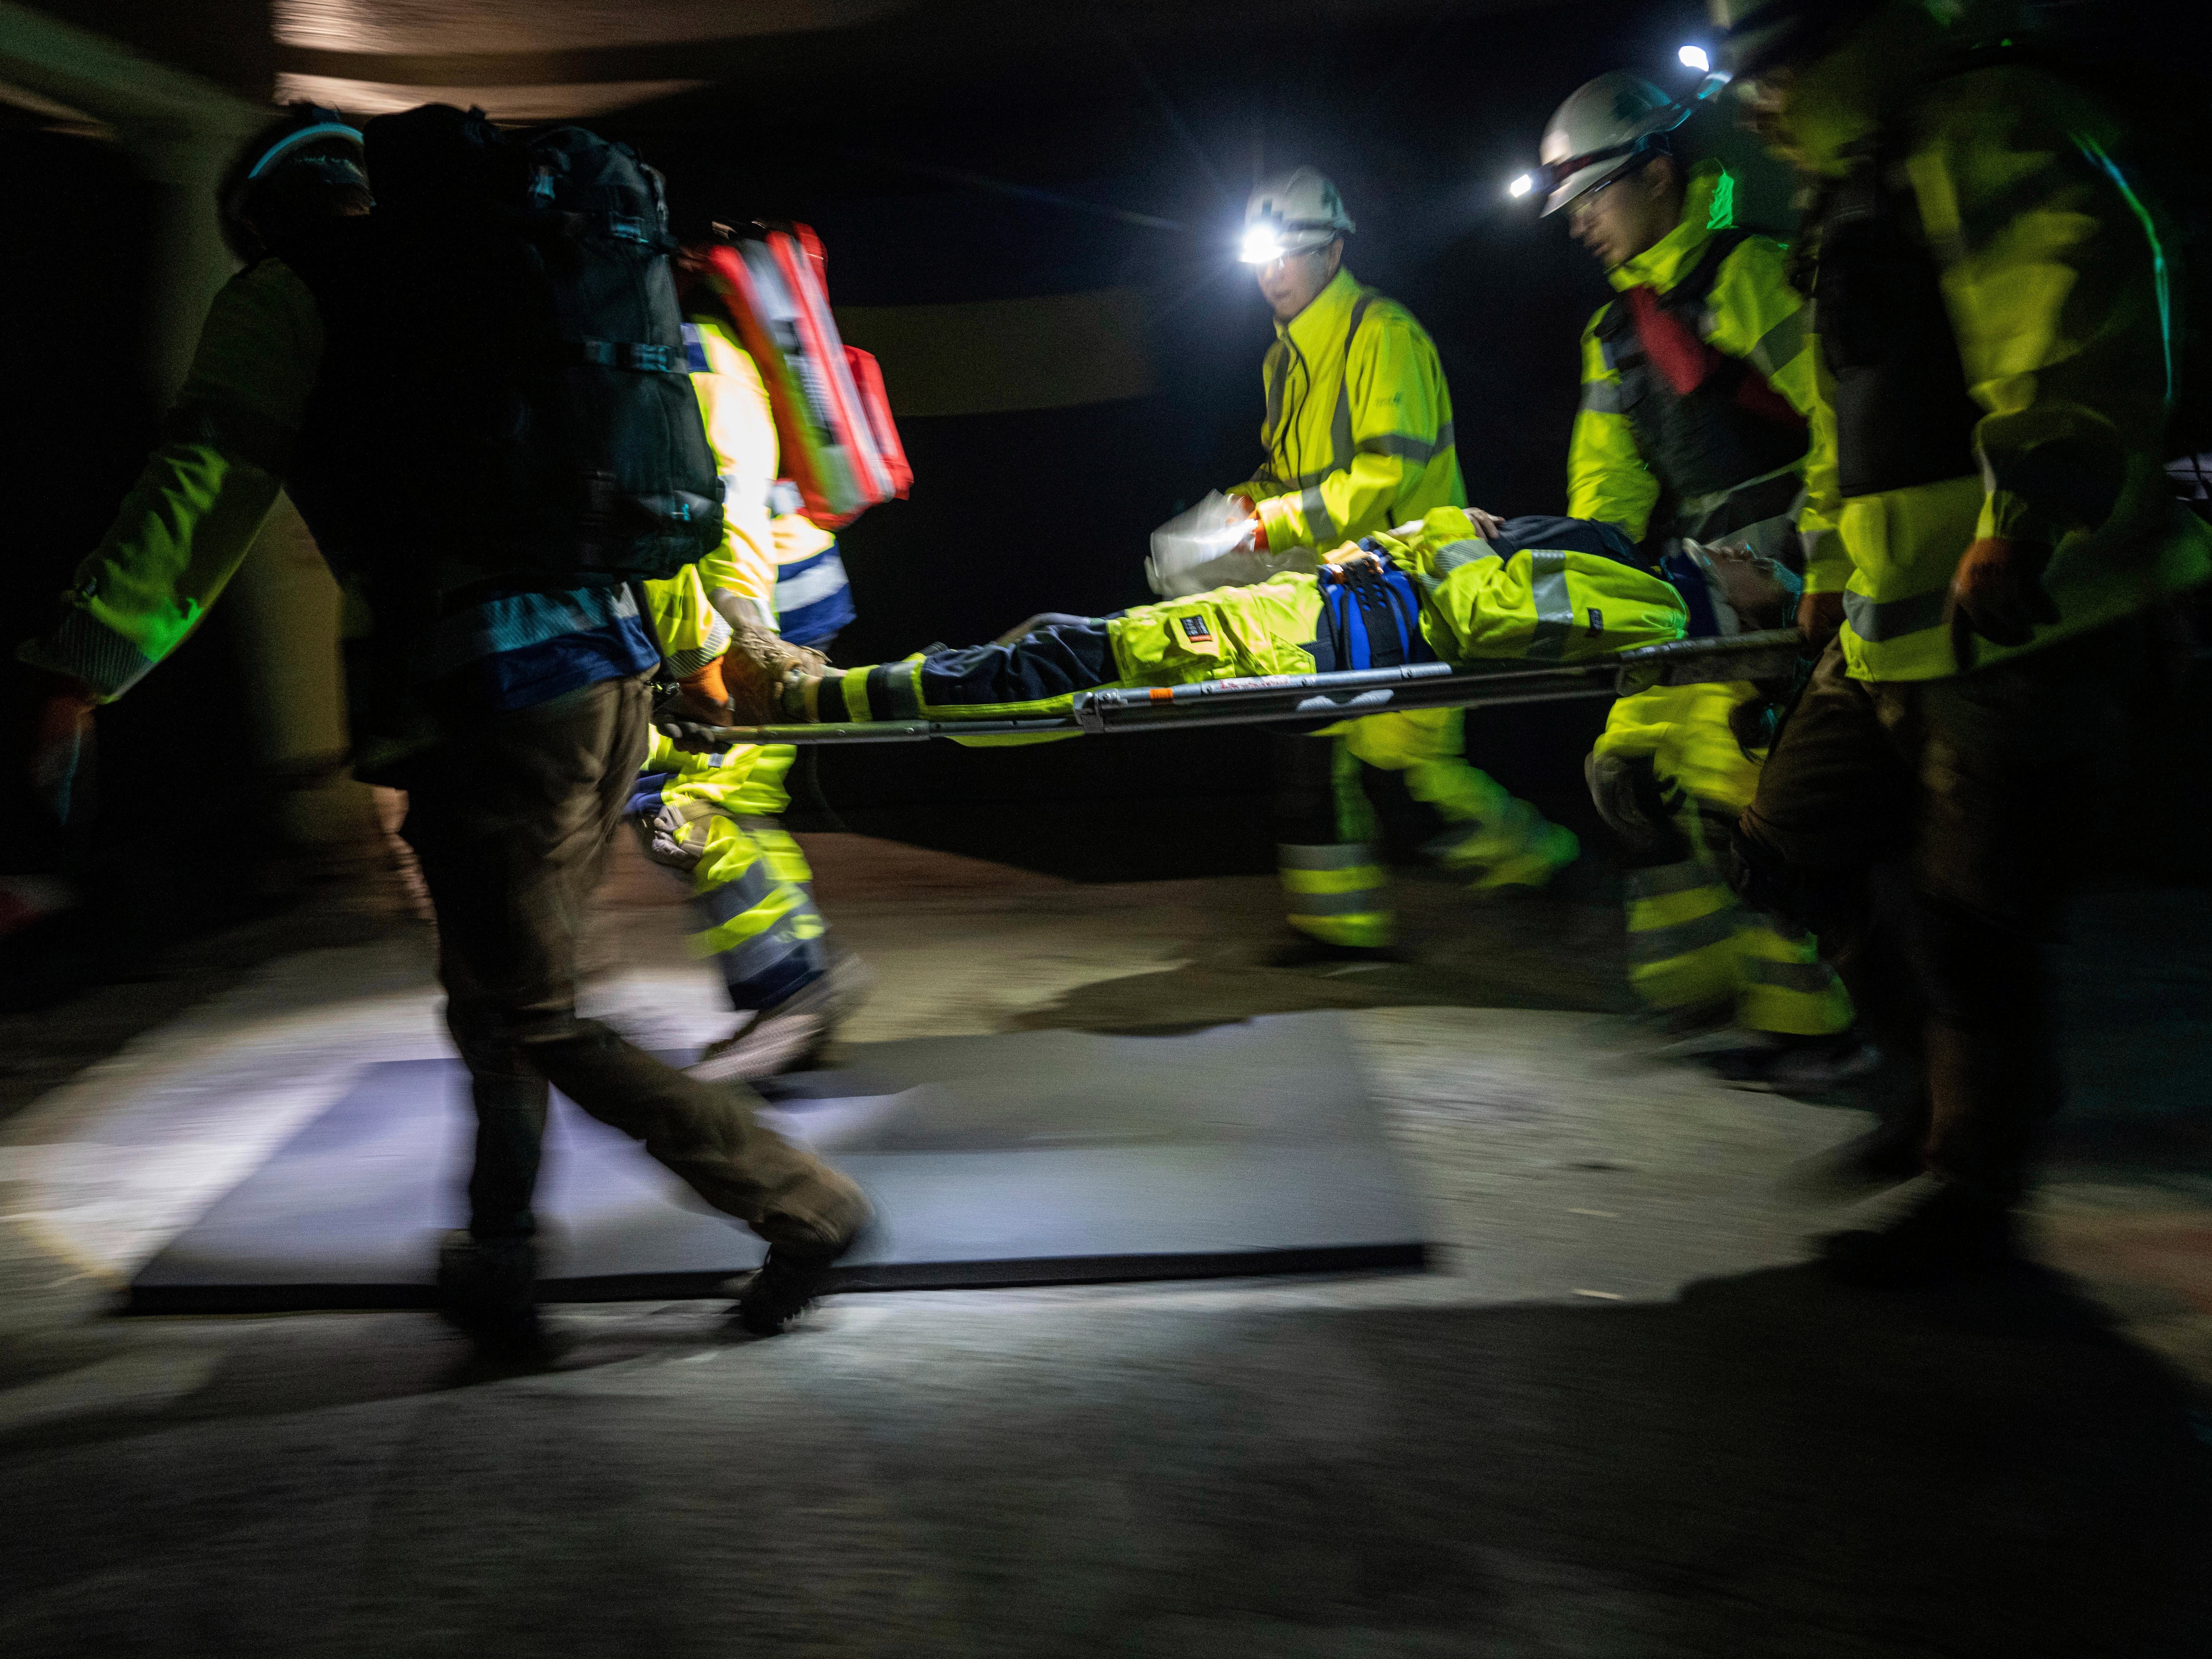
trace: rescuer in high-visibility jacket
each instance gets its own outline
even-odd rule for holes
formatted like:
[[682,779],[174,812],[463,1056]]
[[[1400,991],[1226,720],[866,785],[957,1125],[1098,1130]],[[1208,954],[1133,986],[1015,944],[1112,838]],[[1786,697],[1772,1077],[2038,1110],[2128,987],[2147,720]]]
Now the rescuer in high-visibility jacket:
[[[1109,688],[1164,686],[1268,674],[1308,674],[1423,660],[1568,662],[1682,636],[1689,611],[1680,592],[1643,564],[1636,549],[1614,526],[1561,518],[1529,517],[1479,526],[1463,508],[1437,507],[1420,521],[1331,550],[1317,574],[1285,573],[1255,585],[1224,587],[1099,618],[1060,617],[991,645],[937,651],[899,662],[793,673],[738,641],[723,662],[734,717],[741,724],[911,720],[1002,720],[1066,714],[1077,693]],[[1343,878],[1317,893],[1358,902],[1357,886]],[[1348,617],[1394,617],[1390,629]]]
[[[1275,314],[1276,339],[1263,361],[1265,465],[1260,474],[1223,492],[1251,506],[1259,550],[1328,549],[1419,518],[1431,507],[1467,502],[1454,443],[1450,397],[1433,342],[1406,307],[1358,283],[1341,261],[1353,225],[1333,183],[1304,167],[1255,191],[1247,209],[1244,252]],[[1410,796],[1435,811],[1447,827],[1429,848],[1445,866],[1473,873],[1478,888],[1539,887],[1577,853],[1575,839],[1462,759],[1462,714],[1455,709],[1370,716],[1335,728],[1335,741],[1288,736],[1276,740],[1279,864],[1291,925],[1325,950],[1359,952],[1389,946],[1395,932],[1377,825],[1363,787],[1363,768],[1401,775]]]
[[2049,68],[1972,46],[1968,19],[1900,0],[1713,0],[1726,61],[1764,138],[1820,190],[1810,224],[1823,389],[1838,434],[1833,475],[1814,480],[1814,504],[1836,526],[1850,565],[1844,588],[1808,593],[1800,620],[1834,636],[1777,741],[1737,832],[1738,872],[1746,890],[1807,916],[1888,1042],[1919,1043],[1927,1066],[1926,1115],[1913,1136],[1934,1192],[1885,1231],[1836,1235],[1826,1254],[1847,1277],[1889,1284],[1985,1268],[2005,1261],[2041,1132],[2061,1097],[2042,950],[2074,881],[2094,860],[2084,812],[2119,793],[2109,773],[2151,664],[2154,620],[2168,599],[2212,577],[2212,531],[2179,507],[2162,469],[2180,340],[2170,300],[2185,289],[2180,252],[2128,173],[2127,132],[2115,112]]
[[[740,1026],[708,1048],[693,1073],[705,1078],[757,1077],[803,1067],[817,1059],[858,994],[864,976],[850,954],[832,947],[802,850],[780,822],[795,751],[788,745],[736,745],[709,755],[682,751],[657,732],[629,805],[630,821],[649,857],[687,879],[698,925],[691,945],[717,963]],[[676,580],[647,586],[660,644],[672,671],[711,696],[720,696],[720,659],[740,630],[776,630],[781,562],[775,514],[777,440],[765,385],[727,318],[702,299],[684,324],[693,383],[725,489],[724,535],[719,546]]]
[[[1714,161],[1689,164],[1677,149],[1683,106],[1636,76],[1613,71],[1578,88],[1555,112],[1541,143],[1549,191],[1543,213],[1565,212],[1571,233],[1600,260],[1620,297],[1600,308],[1583,334],[1583,395],[1568,459],[1570,513],[1615,523],[1692,580],[1705,576],[1732,631],[1738,618],[1717,588],[1746,556],[1796,566],[1804,473],[1826,440],[1810,421],[1817,395],[1803,298],[1790,283],[1785,248],[1732,225],[1733,179]],[[1724,829],[1747,804],[1758,763],[1729,727],[1735,708],[1760,694],[1741,682],[1734,687],[1657,688],[1616,704],[1587,767],[1594,798],[1630,860],[1625,877],[1631,983],[1645,1003],[1678,1029],[1735,1025],[1767,1046],[1725,1053],[1723,1064],[1747,1076],[1771,1063],[1802,1087],[1860,1056],[1836,1037],[1850,1025],[1850,1000],[1803,930],[1747,909],[1728,886]],[[1656,802],[1671,803],[1669,823],[1648,821]],[[1789,626],[1786,612],[1759,625]]]

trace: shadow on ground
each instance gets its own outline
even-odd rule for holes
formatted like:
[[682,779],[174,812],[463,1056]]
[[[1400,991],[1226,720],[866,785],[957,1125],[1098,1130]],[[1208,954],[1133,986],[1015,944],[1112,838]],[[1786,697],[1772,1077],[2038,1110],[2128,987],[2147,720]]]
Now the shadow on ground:
[[[1009,1024],[1020,1027],[1162,1035],[1269,1014],[1318,1009],[1445,1006],[1627,1013],[1638,1006],[1627,991],[1621,925],[1617,908],[1547,893],[1487,901],[1445,878],[1399,871],[1395,878],[1401,960],[1375,963],[1319,962],[1294,967],[1271,965],[1270,956],[1299,943],[1287,927],[1270,928],[1264,916],[1212,917],[1194,910],[1187,941],[1188,960],[1172,968],[1087,983],[1016,1016]],[[1243,911],[1273,914],[1279,902],[1271,888],[1238,896]]]
[[460,1389],[431,1322],[400,1316],[169,1328],[227,1339],[226,1358],[199,1392],[145,1419],[51,1429],[0,1448],[8,1489],[0,1638],[10,1655],[942,1654],[1680,1656],[2197,1656],[2212,1611],[2212,1461],[2178,1382],[2049,1274],[1936,1298],[1876,1298],[1786,1268],[1697,1283],[1670,1304],[1353,1310],[1181,1306],[1173,1293],[993,1305],[990,1298],[846,1298],[817,1330],[769,1343],[721,1346],[687,1312],[592,1322],[566,1370]]

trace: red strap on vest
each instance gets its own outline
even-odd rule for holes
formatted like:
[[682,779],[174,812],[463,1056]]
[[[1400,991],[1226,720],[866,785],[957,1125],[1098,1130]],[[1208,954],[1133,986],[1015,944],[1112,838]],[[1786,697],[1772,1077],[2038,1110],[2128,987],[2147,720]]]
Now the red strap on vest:
[[[1726,363],[1727,356],[1700,338],[1680,313],[1661,307],[1657,291],[1646,284],[1626,290],[1637,336],[1648,357],[1679,397],[1689,395]],[[1805,418],[1754,369],[1747,369],[1740,381],[1733,401],[1749,412],[1781,425],[1803,428]]]
[[1721,363],[1721,354],[1703,341],[1681,317],[1660,307],[1658,291],[1647,285],[1639,285],[1626,290],[1636,332],[1647,355],[1679,397],[1694,392]]

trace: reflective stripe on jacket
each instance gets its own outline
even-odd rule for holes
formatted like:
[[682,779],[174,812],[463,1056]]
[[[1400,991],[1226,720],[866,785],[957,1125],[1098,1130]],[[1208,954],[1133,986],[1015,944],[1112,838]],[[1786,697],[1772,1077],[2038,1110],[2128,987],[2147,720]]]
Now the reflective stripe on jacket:
[[[1700,321],[1699,337],[1716,350],[1746,362],[1811,425],[1807,454],[1787,471],[1805,475],[1832,473],[1833,425],[1813,418],[1818,401],[1815,364],[1804,300],[1787,278],[1788,254],[1780,243],[1753,235],[1742,241],[1721,264]],[[1601,307],[1586,328],[1582,339],[1583,396],[1570,444],[1568,514],[1618,524],[1639,543],[1645,538],[1663,488],[1643,454],[1622,403],[1620,377],[1609,364],[1598,331],[1610,307]],[[1655,246],[1607,273],[1610,283],[1623,292],[1643,285],[1667,293],[1694,271],[1716,234],[1728,227],[1729,212],[1715,204],[1725,172],[1710,161],[1692,170],[1680,224]],[[1815,590],[1838,588],[1849,572],[1839,549],[1832,549],[1808,580]],[[1810,542],[1828,526],[1817,514],[1798,523]],[[1678,505],[1678,515],[1690,518],[1713,503],[1690,501]]]
[[787,490],[794,504],[791,510],[779,511],[772,522],[779,573],[775,600],[780,629],[792,642],[805,645],[828,639],[849,623],[856,614],[847,573],[834,535],[818,527],[796,510],[797,488],[787,481],[778,483],[772,503],[779,507]]
[[1946,595],[1963,551],[1978,537],[2003,537],[2056,546],[2045,583],[2062,617],[2016,650],[1978,642],[1977,665],[2033,650],[2130,613],[2212,577],[2212,530],[2179,508],[2161,468],[2174,343],[2163,300],[2184,287],[2170,242],[2154,248],[2155,219],[2116,173],[2120,122],[2063,78],[2026,64],[2002,64],[1936,79],[1951,47],[1942,29],[1905,9],[1891,9],[1813,68],[1786,118],[1789,140],[1819,174],[1843,178],[1884,109],[1905,111],[1893,137],[1907,231],[1933,258],[1969,395],[1983,412],[1972,432],[1980,474],[1824,501],[1852,562],[1842,642],[1851,674],[1869,680],[1939,678],[1959,672],[1942,618]]
[[1358,283],[1341,269],[1310,304],[1287,324],[1279,322],[1262,368],[1267,412],[1261,433],[1268,459],[1259,476],[1224,492],[1251,496],[1257,504],[1271,550],[1311,546],[1325,551],[1445,505],[1466,504],[1453,441],[1450,398],[1433,342],[1406,308]]

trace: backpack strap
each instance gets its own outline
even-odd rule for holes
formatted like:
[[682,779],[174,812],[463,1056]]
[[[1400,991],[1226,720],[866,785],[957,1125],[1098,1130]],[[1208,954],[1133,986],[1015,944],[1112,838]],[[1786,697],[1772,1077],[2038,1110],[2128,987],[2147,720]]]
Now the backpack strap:
[[[1322,623],[1336,670],[1393,667],[1436,659],[1419,626],[1419,602],[1407,577],[1386,561],[1379,566],[1365,559],[1324,568],[1321,573],[1324,605]],[[1370,541],[1361,546],[1371,554],[1377,551]]]
[[557,355],[564,363],[583,363],[640,373],[690,373],[692,367],[688,343],[672,346],[639,343],[584,339],[559,342]]

